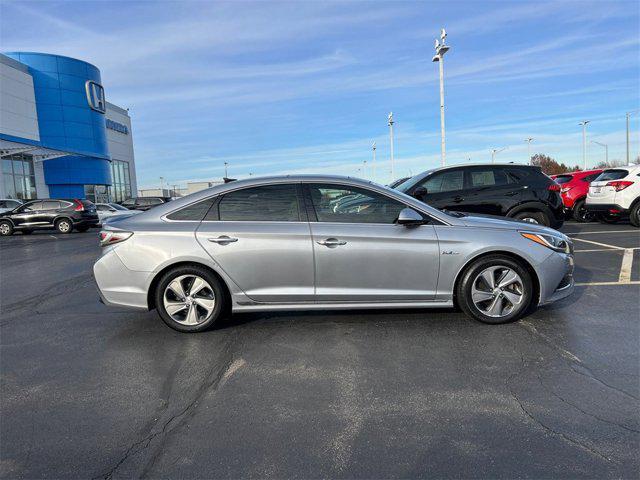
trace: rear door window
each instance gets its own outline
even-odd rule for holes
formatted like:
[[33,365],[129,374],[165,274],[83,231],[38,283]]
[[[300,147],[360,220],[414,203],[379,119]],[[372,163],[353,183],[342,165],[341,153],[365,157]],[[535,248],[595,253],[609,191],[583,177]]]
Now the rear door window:
[[41,202],[43,203],[42,209],[46,211],[56,210],[60,208],[60,202],[56,201],[45,201]]
[[629,171],[622,169],[614,169],[608,170],[603,172],[597,177],[595,181],[601,181],[618,180],[624,178],[629,175]]
[[296,184],[281,184],[279,185],[268,185],[238,190],[224,195],[218,204],[219,220],[224,221],[260,221],[283,222],[295,222],[300,221],[300,211],[298,201],[297,188]]
[[469,170],[469,178],[470,188],[480,188],[485,187],[505,185],[508,183],[506,174],[502,169],[494,168],[478,168]]

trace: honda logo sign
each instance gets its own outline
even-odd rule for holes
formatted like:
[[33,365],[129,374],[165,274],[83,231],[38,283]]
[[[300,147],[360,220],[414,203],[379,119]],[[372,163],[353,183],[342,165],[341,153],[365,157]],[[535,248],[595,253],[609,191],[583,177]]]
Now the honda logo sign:
[[86,91],[88,103],[91,109],[99,112],[104,114],[106,111],[106,103],[103,86],[91,80],[86,82]]

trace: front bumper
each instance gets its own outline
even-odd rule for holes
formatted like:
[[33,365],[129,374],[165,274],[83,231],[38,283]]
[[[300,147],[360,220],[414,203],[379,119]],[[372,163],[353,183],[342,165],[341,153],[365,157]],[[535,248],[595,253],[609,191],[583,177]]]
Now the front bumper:
[[540,266],[538,272],[540,283],[540,298],[539,305],[545,305],[567,297],[572,294],[575,288],[575,284],[573,276],[575,262],[572,254],[555,253],[547,258]]

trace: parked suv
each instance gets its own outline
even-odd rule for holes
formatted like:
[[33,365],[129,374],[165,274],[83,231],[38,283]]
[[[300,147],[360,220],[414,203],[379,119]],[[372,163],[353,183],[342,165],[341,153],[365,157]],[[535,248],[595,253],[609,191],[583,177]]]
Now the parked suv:
[[77,199],[41,199],[30,201],[24,204],[0,215],[0,235],[5,236],[11,235],[16,231],[20,231],[24,234],[29,234],[38,229],[56,229],[59,233],[66,234],[75,229],[81,233],[93,226],[97,226],[99,221],[95,206],[91,201]]
[[588,211],[596,213],[601,221],[608,223],[612,223],[618,220],[623,216],[628,215],[633,226],[640,227],[640,165],[631,165],[604,170],[590,185],[586,203]]
[[577,222],[587,222],[593,220],[594,214],[586,209],[586,199],[590,182],[594,181],[602,172],[601,168],[596,170],[578,171],[556,175],[551,177],[561,186],[561,195],[565,208],[573,217]]
[[556,229],[562,226],[564,218],[564,208],[560,193],[560,186],[541,171],[540,167],[514,164],[469,165],[445,167],[426,171],[411,178],[396,187],[400,191],[410,195],[434,207],[446,210],[511,217],[518,220],[549,226]]
[[130,210],[138,210],[145,211],[149,209],[167,202],[171,201],[171,197],[139,197],[135,198],[131,198],[127,199],[120,203],[124,207]]

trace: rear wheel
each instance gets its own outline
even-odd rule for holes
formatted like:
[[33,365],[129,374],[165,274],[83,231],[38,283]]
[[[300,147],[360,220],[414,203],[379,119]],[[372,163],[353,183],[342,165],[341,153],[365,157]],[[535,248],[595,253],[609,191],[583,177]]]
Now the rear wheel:
[[534,296],[534,286],[530,273],[520,263],[509,257],[501,255],[492,255],[475,260],[465,271],[461,280],[458,285],[456,293],[459,305],[466,314],[484,323],[493,324],[499,324],[511,322],[519,319],[527,312]]
[[546,226],[551,226],[551,222],[547,215],[543,212],[537,211],[524,211],[516,214],[513,218],[524,222],[543,225]]
[[56,230],[60,233],[62,234],[66,234],[70,233],[73,229],[73,227],[72,222],[68,219],[64,218],[56,221],[55,226]]
[[631,208],[630,215],[630,221],[633,226],[637,228],[640,228],[640,202],[638,202]]
[[196,332],[206,330],[215,324],[225,310],[226,304],[226,295],[218,278],[207,269],[199,266],[194,265],[174,268],[162,276],[157,286],[155,294],[155,304],[161,318],[169,327],[182,332]]
[[0,224],[0,236],[8,236],[12,235],[14,230],[13,225],[11,222],[7,221],[1,221]]
[[593,213],[588,211],[586,208],[586,203],[585,199],[575,201],[572,213],[573,218],[578,222],[582,223],[586,223],[591,221],[594,217]]

